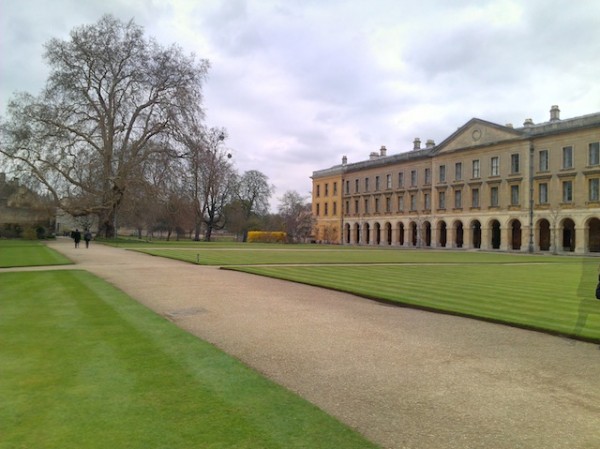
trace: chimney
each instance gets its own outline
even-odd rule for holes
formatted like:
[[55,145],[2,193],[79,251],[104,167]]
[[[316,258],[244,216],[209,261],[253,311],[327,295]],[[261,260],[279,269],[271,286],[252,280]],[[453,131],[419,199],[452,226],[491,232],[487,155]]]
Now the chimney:
[[526,118],[523,124],[523,126],[526,128],[532,127],[534,124],[533,120],[530,118]]
[[513,124],[512,123],[508,123],[504,126],[508,128],[513,128]]
[[380,149],[380,155],[381,157],[385,157],[387,152],[386,146],[382,145]]
[[414,150],[420,150],[421,142],[420,138],[416,137],[418,138],[415,138],[413,144],[414,144],[413,149]]
[[559,105],[554,105],[551,107],[550,114],[550,121],[559,121],[560,119],[560,110],[558,106]]
[[347,165],[347,157],[345,154],[342,158],[342,164],[343,166]]
[[431,149],[431,148],[435,147],[435,141],[431,139],[428,139],[426,142],[426,147],[427,149]]
[[369,158],[370,160],[374,160],[378,158],[379,158],[379,153],[375,152],[371,152]]

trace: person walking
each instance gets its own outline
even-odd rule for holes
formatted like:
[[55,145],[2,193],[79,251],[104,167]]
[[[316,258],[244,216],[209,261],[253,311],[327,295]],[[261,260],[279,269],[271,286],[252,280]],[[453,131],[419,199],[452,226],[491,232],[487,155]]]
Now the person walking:
[[76,229],[73,234],[74,244],[75,244],[75,248],[78,248],[81,240],[81,232],[77,229]]
[[86,248],[89,248],[89,244],[92,238],[92,235],[88,228],[87,230],[86,228],[85,234],[84,232],[84,237]]

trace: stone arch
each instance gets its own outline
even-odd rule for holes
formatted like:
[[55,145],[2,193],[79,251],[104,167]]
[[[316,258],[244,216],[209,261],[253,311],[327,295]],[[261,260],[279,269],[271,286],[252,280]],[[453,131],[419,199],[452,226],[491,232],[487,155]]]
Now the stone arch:
[[455,238],[455,239],[454,243],[456,248],[463,248],[464,242],[464,229],[462,221],[458,220],[454,222]]
[[446,247],[447,243],[447,226],[446,221],[442,220],[438,223],[438,227],[439,243],[440,247]]
[[376,222],[374,225],[374,231],[375,233],[374,238],[374,242],[377,246],[378,245],[381,243],[381,226],[379,222]]
[[600,252],[600,219],[596,217],[592,217],[587,221],[586,226],[587,230],[588,250],[590,252]]
[[546,219],[540,219],[537,224],[538,234],[538,246],[540,251],[549,251],[551,246],[551,229],[550,222]]
[[384,226],[385,238],[387,245],[392,245],[392,227],[391,223],[387,222],[386,222]]
[[371,242],[371,227],[369,223],[365,223],[363,227],[363,243],[367,244],[368,246]]
[[566,218],[561,221],[561,244],[563,251],[570,252],[574,252],[576,243],[575,224],[573,220],[569,218]]
[[522,228],[520,220],[514,219],[509,223],[510,235],[510,245],[511,249],[516,250],[520,250],[522,243]]
[[416,247],[418,243],[418,226],[416,222],[412,221],[409,226],[410,226],[410,238],[411,246]]
[[430,247],[431,245],[432,232],[431,231],[431,224],[428,220],[423,223],[423,227],[424,243],[426,247]]
[[361,242],[361,229],[360,224],[356,223],[354,225],[354,243],[356,244],[360,244]]
[[491,232],[490,234],[491,238],[491,248],[494,249],[500,249],[501,243],[501,226],[499,221],[495,219],[490,222],[490,226]]
[[400,246],[404,246],[405,242],[405,229],[404,224],[403,222],[399,222],[398,225],[398,243]]

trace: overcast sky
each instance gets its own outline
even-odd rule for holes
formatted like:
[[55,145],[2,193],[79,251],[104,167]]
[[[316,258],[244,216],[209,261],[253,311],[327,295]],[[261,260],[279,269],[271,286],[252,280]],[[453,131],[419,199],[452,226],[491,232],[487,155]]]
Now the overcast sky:
[[474,116],[494,123],[521,125],[526,117],[537,123],[549,120],[550,106],[559,104],[562,119],[600,111],[600,0],[583,0],[219,0],[0,0],[0,110],[3,116],[9,98],[15,90],[39,94],[48,75],[42,56],[44,43],[53,37],[65,39],[74,27],[97,22],[104,13],[136,22],[163,45],[178,43],[185,51],[210,60],[211,68],[204,89],[208,125],[226,127],[236,166],[240,173],[254,168],[266,174],[276,189],[271,206],[288,189],[309,197],[312,171],[339,164],[344,154],[350,163],[367,159],[369,154],[386,144],[389,155],[411,150],[414,137],[440,142]]

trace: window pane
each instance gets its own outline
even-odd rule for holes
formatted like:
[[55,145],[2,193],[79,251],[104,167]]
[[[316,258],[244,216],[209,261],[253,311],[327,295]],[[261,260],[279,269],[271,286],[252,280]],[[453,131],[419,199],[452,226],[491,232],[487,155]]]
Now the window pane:
[[520,169],[519,164],[519,154],[512,154],[511,157],[511,173],[514,174],[519,173]]
[[514,205],[518,204],[518,189],[516,186],[512,186],[511,189],[511,204]]
[[491,175],[494,176],[498,176],[499,174],[499,158],[497,157],[492,157],[491,160]]
[[539,202],[540,204],[544,204],[548,203],[548,185],[545,183],[541,183],[539,186]]
[[589,165],[599,165],[600,163],[600,145],[599,141],[594,143],[590,143],[589,146]]
[[413,186],[413,187],[417,185],[417,172],[416,170],[412,170],[411,173],[411,186]]
[[459,162],[455,164],[455,180],[461,180],[462,178],[462,163]]
[[491,201],[491,206],[496,207],[498,206],[498,187],[492,187],[490,192],[491,194],[490,203]]
[[568,147],[563,147],[563,168],[567,169],[573,167],[573,159],[572,146],[566,146]]
[[539,153],[539,171],[548,171],[549,167],[548,154],[548,150],[541,150]]
[[472,177],[475,178],[479,178],[480,176],[480,167],[479,160],[474,160],[473,163],[473,170]]
[[572,181],[564,181],[563,184],[563,201],[564,203],[568,203],[572,202],[573,195],[572,186]]
[[473,189],[472,192],[472,207],[479,207],[479,189]]
[[594,178],[589,180],[589,200],[592,201],[599,201],[600,197],[600,181],[598,178]]

